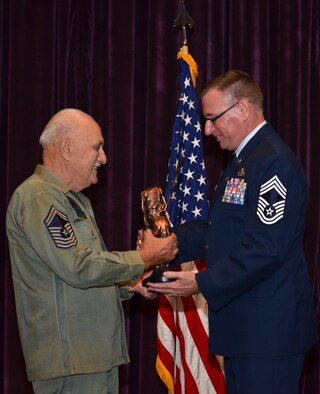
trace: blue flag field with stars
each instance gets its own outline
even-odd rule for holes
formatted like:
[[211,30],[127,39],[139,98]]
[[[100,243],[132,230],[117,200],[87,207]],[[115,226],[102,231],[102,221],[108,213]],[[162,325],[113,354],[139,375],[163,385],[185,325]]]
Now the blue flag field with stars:
[[179,79],[180,93],[179,102],[174,123],[168,168],[168,173],[166,183],[165,197],[168,205],[167,209],[172,225],[187,222],[196,219],[206,219],[209,210],[207,181],[203,153],[202,134],[200,122],[199,107],[190,71],[189,64],[182,58],[180,58],[180,74]]

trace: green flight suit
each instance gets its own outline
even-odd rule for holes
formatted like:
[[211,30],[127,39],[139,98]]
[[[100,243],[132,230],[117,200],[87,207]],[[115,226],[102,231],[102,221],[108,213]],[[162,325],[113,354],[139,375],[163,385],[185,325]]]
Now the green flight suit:
[[107,252],[96,224],[90,202],[84,194],[73,191],[57,176],[42,165],[38,165],[34,174],[18,187],[11,198],[7,213],[7,229],[20,337],[26,365],[28,379],[32,381],[70,375],[105,371],[129,361],[125,338],[123,308],[120,300],[130,298],[126,285],[141,276],[144,270],[143,262],[138,251],[114,252]]

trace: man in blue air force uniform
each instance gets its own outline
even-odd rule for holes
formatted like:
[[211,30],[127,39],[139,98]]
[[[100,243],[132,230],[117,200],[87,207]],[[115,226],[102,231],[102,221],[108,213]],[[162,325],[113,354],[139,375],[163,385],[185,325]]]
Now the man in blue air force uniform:
[[307,183],[303,169],[294,154],[265,119],[263,113],[263,96],[259,86],[244,71],[232,70],[221,75],[208,83],[202,94],[203,113],[206,118],[205,133],[214,137],[223,149],[234,151],[234,155],[216,188],[207,221],[196,221],[174,227],[173,231],[178,237],[179,253],[175,264],[206,256],[207,270],[198,273],[190,272],[171,272],[164,274],[169,277],[177,277],[176,281],[163,284],[150,284],[149,290],[179,296],[185,296],[201,292],[209,303],[209,346],[212,353],[224,355],[228,394],[298,394],[300,376],[305,353],[317,339],[313,299],[303,247],[307,205]]

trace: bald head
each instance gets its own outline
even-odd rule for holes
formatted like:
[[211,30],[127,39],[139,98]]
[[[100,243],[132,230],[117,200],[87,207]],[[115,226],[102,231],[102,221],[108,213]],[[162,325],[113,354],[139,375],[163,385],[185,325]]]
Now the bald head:
[[95,122],[91,116],[80,110],[72,108],[67,108],[60,111],[53,116],[45,127],[40,137],[39,142],[44,149],[46,146],[54,144],[58,138],[71,133],[78,129],[79,125],[83,119],[90,119]]
[[79,191],[88,186],[97,182],[97,170],[101,165],[106,163],[107,159],[103,147],[104,142],[100,127],[94,119],[89,115],[77,109],[68,108],[60,111],[52,117],[41,134],[39,141],[43,148],[43,164],[57,175],[75,191]]

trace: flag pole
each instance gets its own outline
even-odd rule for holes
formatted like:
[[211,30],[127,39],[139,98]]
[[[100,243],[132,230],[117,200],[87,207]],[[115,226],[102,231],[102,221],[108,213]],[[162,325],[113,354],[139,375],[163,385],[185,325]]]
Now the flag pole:
[[183,0],[182,1],[182,6],[180,12],[174,21],[174,27],[180,29],[181,29],[182,43],[181,49],[180,49],[182,53],[187,54],[188,54],[187,30],[187,26],[191,29],[194,25],[194,21],[193,20],[186,10],[185,5]]
[[187,31],[187,27],[192,29],[194,25],[194,21],[188,13],[185,6],[184,1],[182,0],[182,6],[180,11],[178,15],[174,21],[174,27],[181,30],[181,46],[180,50],[178,54],[178,59],[183,58],[189,65],[192,79],[194,87],[196,86],[196,81],[198,74],[198,70],[197,65],[191,55],[189,55],[188,48]]
[[[217,357],[209,352],[208,337],[208,305],[202,293],[187,297],[168,297],[162,294],[159,299],[159,305],[157,327],[157,351],[156,368],[159,375],[171,394],[181,394],[187,391],[196,394],[226,394],[227,390],[222,368]],[[174,26],[182,30],[182,44],[177,56],[180,67],[179,82],[180,94],[173,128],[165,196],[167,203],[167,210],[172,226],[198,219],[206,220],[209,208],[205,166],[203,155],[202,136],[198,103],[195,89],[198,70],[196,62],[188,51],[187,28],[192,28],[194,24],[182,1],[182,9],[174,21]],[[197,272],[205,269],[205,259],[180,264],[179,268],[184,271],[192,271]]]

